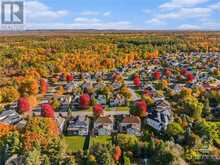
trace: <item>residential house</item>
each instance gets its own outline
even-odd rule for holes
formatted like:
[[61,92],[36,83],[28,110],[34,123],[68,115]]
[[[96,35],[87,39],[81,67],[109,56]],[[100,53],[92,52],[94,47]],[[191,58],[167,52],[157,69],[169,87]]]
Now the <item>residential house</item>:
[[15,124],[23,120],[22,118],[16,111],[12,110],[4,110],[0,115],[0,123],[9,124]]
[[105,95],[98,95],[97,98],[97,103],[99,104],[106,105],[107,103],[107,99]]
[[109,106],[112,107],[119,106],[123,106],[127,104],[127,100],[122,96],[118,94],[119,95],[113,96],[115,97],[110,98]]
[[86,116],[76,116],[78,117],[73,117],[73,118],[69,120],[67,128],[67,135],[76,135],[87,136],[89,132],[89,118]]
[[113,133],[113,128],[114,122],[113,117],[109,116],[102,116],[98,117],[94,123],[94,134],[97,135],[111,135],[112,131]]
[[121,88],[121,84],[116,82],[114,82],[113,84],[112,82],[112,86],[114,90],[117,90]]
[[130,115],[129,116],[125,116],[122,121],[119,125],[119,131],[123,133],[126,133],[138,136],[142,135],[141,134],[141,121],[139,117]]
[[168,102],[164,99],[159,99],[155,101],[156,107],[155,109],[152,109],[152,111],[145,120],[146,124],[150,126],[159,131],[166,130],[168,124],[172,122],[173,120],[173,118],[171,108],[169,102]]

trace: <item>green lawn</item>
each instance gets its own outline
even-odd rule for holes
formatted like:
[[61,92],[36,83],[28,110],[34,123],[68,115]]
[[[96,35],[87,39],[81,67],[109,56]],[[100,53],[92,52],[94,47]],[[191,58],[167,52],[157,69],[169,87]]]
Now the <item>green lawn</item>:
[[91,137],[90,145],[92,145],[96,143],[103,143],[101,144],[108,143],[112,143],[112,137],[110,136],[95,136],[97,137],[93,136],[95,137]]
[[127,112],[129,111],[129,107],[127,106],[123,106],[119,107],[116,107],[106,108],[106,111],[115,111],[111,109],[116,109],[116,111],[120,111]]
[[83,150],[84,143],[85,139],[85,137],[81,136],[65,136],[64,138],[67,145],[67,152],[75,152],[81,150]]

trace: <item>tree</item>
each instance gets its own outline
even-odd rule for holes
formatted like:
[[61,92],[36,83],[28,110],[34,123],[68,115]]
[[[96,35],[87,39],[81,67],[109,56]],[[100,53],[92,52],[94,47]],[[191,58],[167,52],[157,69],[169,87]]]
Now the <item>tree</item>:
[[194,77],[192,73],[190,72],[189,71],[186,75],[186,77],[189,83],[190,82],[191,83],[194,79]]
[[94,155],[95,159],[97,163],[97,164],[102,165],[111,165],[113,164],[112,153],[112,146],[109,144],[103,144],[98,143],[94,144],[94,145],[90,147],[90,154],[93,155]]
[[26,77],[21,78],[21,80],[18,80],[19,91],[22,96],[37,95],[39,90],[39,88],[38,81],[32,77],[30,76]]
[[141,85],[141,81],[139,76],[135,76],[133,80],[133,82],[136,87],[140,87]]
[[80,96],[80,107],[84,109],[87,109],[89,107],[90,103],[90,96],[88,94],[84,94]]
[[126,156],[123,156],[124,165],[131,165],[130,158]]
[[117,137],[118,145],[124,150],[130,150],[138,141],[137,137],[135,135],[123,134],[118,134]]
[[130,99],[132,95],[128,87],[126,86],[122,86],[120,90],[120,94],[123,95],[126,99]]
[[166,131],[169,136],[177,136],[185,134],[184,133],[184,131],[180,124],[176,122],[174,122],[170,123],[167,127],[167,130]]
[[55,115],[53,107],[49,104],[42,104],[41,107],[41,114],[43,117],[54,118],[55,118]]
[[35,148],[31,151],[27,151],[25,158],[25,165],[34,165],[32,164],[37,165],[41,165],[41,151],[37,148]]
[[14,87],[10,86],[8,87],[6,87],[0,88],[0,96],[1,98],[0,103],[4,103],[9,102],[17,101],[18,98],[19,100],[20,95],[19,93]]
[[27,98],[29,103],[32,109],[38,105],[38,101],[36,96],[32,95],[28,97]]
[[209,103],[209,99],[205,99],[204,105],[203,108],[203,112],[202,112],[204,116],[209,116],[211,113],[211,109]]
[[31,106],[29,102],[28,98],[20,98],[18,102],[18,108],[20,113],[29,113],[33,110],[31,110]]
[[96,165],[97,164],[96,161],[96,157],[95,156],[90,154],[88,158],[87,163],[89,165]]
[[51,165],[51,163],[49,157],[46,155],[44,155],[44,157],[43,164],[46,165]]
[[74,80],[74,79],[73,75],[69,73],[68,75],[67,73],[66,80],[68,82],[70,82]]
[[161,75],[160,71],[155,71],[153,74],[154,79],[159,80],[161,76]]
[[198,99],[192,96],[187,96],[189,97],[185,97],[182,101],[184,108],[184,112],[185,112],[190,116],[194,118],[195,120],[199,120],[201,117],[203,109],[203,104],[198,101]]
[[141,117],[145,117],[147,114],[147,105],[145,101],[144,100],[140,100],[135,103],[135,107],[133,107],[131,112],[135,115],[137,115]]
[[114,156],[113,156],[115,161],[119,161],[120,157],[121,159],[122,152],[120,146],[116,146],[115,149]]
[[47,93],[48,89],[48,84],[46,80],[45,79],[41,79],[40,84],[41,94],[44,95]]
[[97,117],[101,115],[102,113],[103,115],[104,110],[104,106],[100,104],[96,104],[93,108],[93,114]]

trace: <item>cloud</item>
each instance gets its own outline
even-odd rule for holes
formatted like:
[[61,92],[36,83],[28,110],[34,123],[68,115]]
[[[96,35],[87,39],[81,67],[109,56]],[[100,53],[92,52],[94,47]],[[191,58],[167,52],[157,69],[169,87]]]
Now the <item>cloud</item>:
[[110,16],[111,14],[111,12],[109,11],[105,12],[104,11],[103,16]]
[[177,28],[180,30],[201,30],[201,27],[200,27],[196,25],[186,24],[182,24],[184,25],[181,25]]
[[210,5],[209,8],[213,10],[214,11],[219,11],[220,9],[220,2],[218,2],[218,3]]
[[88,18],[82,17],[78,17],[74,19],[74,22],[78,23],[87,24],[92,24],[100,22],[100,20],[96,18]]
[[154,19],[148,20],[145,22],[149,24],[160,25],[165,24],[165,22],[157,18],[152,18]]
[[177,19],[180,20],[192,18],[206,18],[211,14],[212,10],[209,8],[181,8],[181,9],[170,12],[162,13],[158,14],[153,18],[147,21],[147,22],[152,23],[159,24],[157,23],[162,23],[166,21]]
[[178,8],[187,7],[192,7],[197,5],[200,4],[207,2],[209,1],[207,0],[172,0],[170,1],[160,5],[159,8],[168,9]]
[[49,8],[49,7],[42,3],[38,1],[27,1],[25,4],[25,12],[26,22],[42,22],[53,21],[57,19],[61,18],[69,14],[67,10],[53,10]]
[[100,14],[99,12],[95,11],[84,11],[80,13],[80,15],[85,16],[96,16]]
[[109,22],[103,22],[99,21],[101,22],[91,23],[83,23],[75,22],[71,24],[57,23],[39,24],[29,24],[27,27],[27,29],[34,29],[32,30],[41,29],[100,29],[98,30],[113,29],[120,30],[139,29],[136,27],[132,26],[132,24],[131,23],[127,21]]

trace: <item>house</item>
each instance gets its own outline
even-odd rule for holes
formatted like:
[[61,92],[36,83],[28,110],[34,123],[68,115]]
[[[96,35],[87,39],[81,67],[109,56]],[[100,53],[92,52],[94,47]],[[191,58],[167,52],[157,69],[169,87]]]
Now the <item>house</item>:
[[87,136],[89,132],[89,118],[86,116],[76,116],[78,117],[73,117],[73,118],[69,120],[67,128],[67,135],[76,135]]
[[79,86],[79,84],[75,82],[72,82],[65,84],[64,88],[67,93],[69,93],[73,92],[73,90]]
[[132,135],[140,136],[141,134],[141,121],[139,117],[130,115],[129,116],[125,116],[122,121],[119,125],[119,131],[123,133],[134,134]]
[[91,80],[91,76],[90,73],[86,72],[82,73],[81,74],[81,78],[87,80]]
[[116,82],[114,82],[113,84],[112,82],[112,86],[114,90],[117,90],[121,88],[121,84]]
[[175,85],[173,89],[176,94],[180,93],[185,85],[186,84],[175,84]]
[[107,99],[105,95],[98,95],[97,98],[97,103],[99,104],[106,105],[107,103]]
[[169,102],[168,102],[164,99],[159,99],[155,101],[156,107],[155,109],[152,109],[152,111],[145,120],[145,123],[150,126],[157,130],[158,131],[166,130],[168,124],[172,122],[173,120],[173,118],[171,108]]
[[71,104],[74,106],[78,106],[80,103],[80,94],[74,94]]
[[123,96],[117,95],[114,97],[110,98],[109,106],[112,107],[119,106],[123,106],[127,104],[127,101]]
[[23,120],[22,118],[16,111],[12,110],[4,110],[0,115],[0,123],[9,124],[15,124]]
[[86,81],[82,84],[82,89],[84,90],[85,89],[89,89],[93,88],[93,86],[92,82]]
[[114,122],[113,117],[109,116],[102,116],[98,117],[94,123],[94,134],[99,135],[111,135],[112,131],[113,133],[113,128]]

